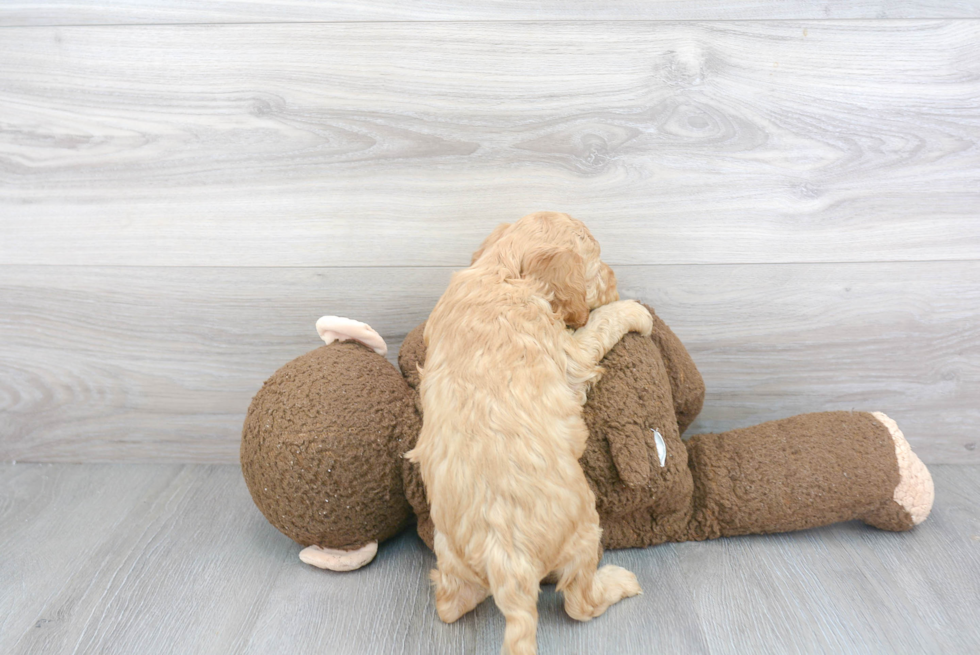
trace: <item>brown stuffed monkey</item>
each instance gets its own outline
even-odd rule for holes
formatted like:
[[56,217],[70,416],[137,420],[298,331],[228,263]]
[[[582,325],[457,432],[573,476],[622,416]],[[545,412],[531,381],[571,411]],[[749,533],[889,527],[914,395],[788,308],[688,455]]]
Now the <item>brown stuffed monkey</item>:
[[[606,548],[645,547],[669,541],[699,540],[745,534],[790,531],[856,519],[885,530],[908,530],[926,518],[933,503],[933,484],[927,469],[911,450],[894,421],[881,413],[829,412],[806,414],[718,434],[695,435],[685,443],[680,436],[701,410],[704,384],[688,352],[669,328],[654,313],[654,334],[648,338],[631,332],[603,360],[604,375],[591,391],[583,413],[591,434],[581,463],[595,494]],[[402,375],[384,359],[384,341],[364,323],[326,316],[316,324],[327,345],[294,360],[275,373],[254,397],[244,425],[241,458],[245,480],[258,507],[272,524],[303,546],[302,561],[333,570],[352,570],[372,560],[379,542],[402,530],[414,509],[420,536],[431,547],[433,530],[419,472],[400,455],[413,447],[421,425],[415,388],[419,382],[416,365],[425,362],[421,325],[408,335],[398,355]]]
[[[651,339],[630,332],[600,363],[606,373],[591,391],[583,413],[591,434],[581,464],[594,491],[606,548],[645,547],[669,541],[701,540],[742,534],[784,532],[857,519],[883,530],[907,530],[926,518],[933,502],[933,485],[927,469],[913,453],[895,423],[882,413],[828,412],[805,414],[725,433],[693,435],[685,444],[680,437],[702,408],[704,383],[685,347],[649,306],[655,322]],[[406,337],[399,354],[399,365],[413,389],[419,381],[416,366],[425,360],[421,325]],[[420,477],[406,461],[406,493],[419,519],[419,533],[431,547],[431,527]]]

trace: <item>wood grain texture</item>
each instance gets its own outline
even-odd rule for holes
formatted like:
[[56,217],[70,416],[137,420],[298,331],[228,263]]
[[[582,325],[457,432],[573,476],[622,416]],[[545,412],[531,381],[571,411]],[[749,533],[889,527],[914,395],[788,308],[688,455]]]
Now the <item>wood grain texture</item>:
[[[181,467],[175,466],[84,467],[5,465],[0,480],[0,522],[0,545],[4,553],[0,574],[0,647],[3,652],[71,652],[70,636],[62,630],[66,622],[75,621],[82,625],[92,617],[97,604],[106,599],[104,584],[107,578],[126,575],[120,568],[119,552],[127,548],[123,534],[129,535],[137,516],[161,499]],[[33,642],[32,646],[17,645],[25,638]]]
[[390,339],[393,359],[403,335],[425,318],[449,280],[450,269],[363,269],[99,268],[7,267],[0,293],[0,398],[3,411],[9,418],[0,430],[0,460],[117,461],[236,462],[241,428],[250,398],[278,367],[321,344],[314,323],[323,314],[347,315],[368,322]]
[[90,0],[41,0],[26,2],[20,1],[4,2],[0,9],[0,26],[42,25],[317,22],[354,21],[417,21],[640,20],[840,19],[929,18],[980,18],[980,7],[967,0],[755,0],[660,0],[656,2],[573,0],[528,3],[517,0],[489,0],[477,3],[460,0],[431,0],[407,3],[394,0],[373,0],[356,2],[299,0],[270,2],[206,0],[193,2],[130,0],[108,4]]
[[[333,313],[367,321],[389,341],[392,361],[405,334],[424,320],[448,282],[451,268],[290,269],[59,267],[5,267],[0,290],[0,461],[150,461],[231,463],[237,461],[241,426],[250,398],[277,368],[319,344],[313,325],[320,315]],[[621,295],[649,301],[686,344],[706,379],[708,394],[702,415],[688,432],[727,430],[805,412],[837,409],[882,410],[897,420],[920,456],[927,462],[977,463],[980,384],[980,262],[619,267]]]
[[[936,481],[936,508],[919,530],[900,534],[870,530],[861,523],[851,522],[803,532],[692,544],[679,548],[679,566],[713,651],[728,653],[762,652],[933,653],[968,653],[975,650],[980,638],[969,625],[980,602],[980,520],[974,497],[980,474],[976,467],[931,466]],[[642,559],[644,551],[634,551]]]
[[590,224],[614,264],[959,260],[980,258],[980,21],[847,21],[373,23],[7,29],[0,44],[0,263],[26,265],[348,266],[463,265],[472,246],[497,223],[542,208],[568,211]]
[[796,265],[629,268],[623,273],[622,296],[648,299],[689,348],[708,386],[703,410],[687,433],[717,432],[811,411],[846,410],[882,411],[894,418],[917,450],[921,450],[928,461],[950,463],[977,462],[977,427],[980,423],[980,289],[980,262],[922,263],[905,264]]
[[[298,562],[299,547],[271,527],[254,507],[236,466],[98,465],[20,465],[0,465],[0,546],[5,554],[0,563],[0,651],[16,655],[55,652],[94,653],[357,653],[365,655],[429,655],[498,653],[505,623],[491,601],[450,626],[437,619],[427,574],[436,559],[410,531],[383,544],[375,563],[346,575],[321,571]],[[582,624],[568,619],[552,586],[543,588],[540,603],[540,653],[607,652],[626,655],[656,652],[710,653],[886,652],[968,653],[980,640],[975,614],[980,602],[980,466],[933,466],[938,498],[929,520],[909,533],[886,533],[854,522],[783,535],[753,536],[606,553],[605,560],[635,571],[646,593],[617,605],[597,620]]]

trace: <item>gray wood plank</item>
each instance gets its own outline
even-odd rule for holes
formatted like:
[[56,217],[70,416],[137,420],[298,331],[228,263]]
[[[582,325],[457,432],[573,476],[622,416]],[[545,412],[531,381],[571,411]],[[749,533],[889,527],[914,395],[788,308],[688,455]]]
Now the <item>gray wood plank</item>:
[[492,0],[476,3],[459,0],[434,0],[406,3],[395,0],[373,0],[354,3],[336,1],[314,2],[310,0],[255,2],[223,2],[219,0],[202,0],[193,3],[133,0],[108,4],[87,0],[21,2],[4,2],[0,9],[0,26],[30,25],[131,24],[249,22],[375,21],[600,20],[680,20],[940,18],[980,18],[980,7],[967,0],[858,0],[847,2],[835,0],[752,0],[660,0],[653,2],[574,0],[526,3],[515,0]]
[[176,466],[67,466],[9,464],[0,466],[0,590],[0,652],[12,653],[22,636],[32,635],[39,649],[33,652],[66,652],[66,642],[54,635],[63,635],[64,624],[72,621],[84,623],[95,609],[93,603],[103,593],[97,583],[99,576],[115,575],[115,562],[105,561],[113,549],[121,544],[107,543],[107,538],[133,529],[133,516],[140,513],[170,485],[180,468]]
[[979,471],[974,467],[932,466],[936,487],[936,508],[927,521],[912,532],[896,534],[873,530],[857,522],[790,534],[748,537],[680,546],[680,566],[696,603],[698,615],[716,653],[770,652],[778,653],[836,652],[859,653],[969,653],[980,643],[975,618],[980,602],[980,517],[975,499]]
[[389,337],[393,361],[402,337],[424,319],[449,280],[450,269],[209,269],[61,267],[7,267],[0,283],[0,409],[6,416],[0,427],[0,460],[121,461],[236,462],[241,427],[250,398],[275,370],[295,357],[321,345],[314,326],[318,316],[333,313],[365,320]]
[[[450,268],[292,269],[57,267],[6,267],[0,287],[0,460],[236,462],[242,421],[251,396],[279,366],[320,344],[312,326],[319,315],[333,313],[367,321],[389,340],[392,361],[405,334],[424,320],[448,282]],[[925,462],[976,463],[980,388],[980,262],[618,267],[622,296],[647,300],[687,344],[709,388],[704,410],[690,432],[725,430],[810,411],[838,409],[881,410],[895,418]]]
[[[54,555],[71,548],[76,530],[86,537],[99,536],[98,547],[76,557],[56,575],[44,559],[39,559],[26,579],[58,585],[41,610],[21,610],[30,622],[26,625],[11,625],[9,647],[4,652],[29,653],[77,652],[82,653],[225,653],[252,626],[253,606],[258,604],[286,562],[298,561],[290,543],[256,514],[237,467],[140,467],[84,466],[88,490],[101,485],[104,479],[135,475],[154,477],[154,470],[162,470],[168,484],[158,486],[155,493],[136,500],[124,489],[117,494],[123,499],[132,499],[108,531],[77,529],[71,533],[60,532],[53,538],[27,531],[35,540],[20,539],[19,549],[30,553],[36,539],[48,538],[42,545]],[[78,521],[95,519],[99,511],[79,512]],[[70,500],[59,496],[55,502]]]
[[980,258],[980,21],[953,21],[416,23],[49,28],[5,29],[0,47],[0,264],[41,264],[260,266],[463,265],[472,246],[496,224],[542,208],[568,211],[590,224],[614,264],[953,260]]
[[834,410],[884,411],[897,421],[912,444],[930,462],[958,463],[977,462],[977,427],[980,423],[980,320],[980,262],[865,265],[861,264],[628,268],[623,271],[622,296],[647,299],[687,345],[705,380],[707,390],[704,408],[687,434],[723,431],[807,412]]
[[[252,503],[236,466],[88,465],[17,465],[0,465],[0,541],[6,556],[0,560],[0,651],[13,654],[44,652],[108,653],[356,653],[383,654],[499,653],[504,621],[491,601],[453,625],[444,625],[437,619],[426,574],[435,558],[410,531],[382,545],[375,563],[357,572],[335,575],[299,563],[298,546],[269,526]],[[540,653],[594,652],[789,653],[828,652],[967,653],[980,641],[975,615],[980,599],[980,510],[974,500],[980,492],[980,466],[932,466],[938,498],[929,520],[909,533],[886,533],[853,522],[791,534],[744,537],[606,553],[605,562],[625,566],[637,574],[646,594],[620,603],[599,619],[582,625],[565,616],[553,587],[543,588],[540,604]]]

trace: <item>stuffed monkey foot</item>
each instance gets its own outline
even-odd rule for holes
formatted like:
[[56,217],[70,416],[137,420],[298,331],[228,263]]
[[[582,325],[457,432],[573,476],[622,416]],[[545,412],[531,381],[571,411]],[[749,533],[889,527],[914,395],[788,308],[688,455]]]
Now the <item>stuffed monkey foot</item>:
[[894,492],[893,497],[883,503],[870,514],[862,518],[864,522],[880,529],[899,531],[909,529],[925,520],[931,510],[934,500],[934,484],[928,469],[914,453],[896,422],[882,412],[873,412],[870,414],[887,428],[894,443],[896,457],[899,469],[900,481]]

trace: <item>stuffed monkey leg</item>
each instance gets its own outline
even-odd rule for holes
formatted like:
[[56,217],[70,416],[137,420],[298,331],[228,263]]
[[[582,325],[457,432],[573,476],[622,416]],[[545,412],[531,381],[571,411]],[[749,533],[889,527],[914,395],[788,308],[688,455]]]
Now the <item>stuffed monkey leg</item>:
[[932,479],[923,463],[914,455],[895,423],[882,413],[847,412],[826,412],[801,415],[724,433],[695,435],[687,444],[694,485],[693,510],[687,540],[756,533],[770,533],[804,529],[858,518],[877,528],[896,531],[907,530],[924,520],[930,511],[934,496]]

